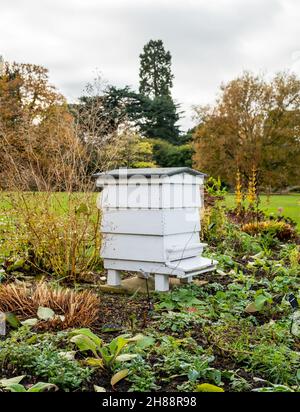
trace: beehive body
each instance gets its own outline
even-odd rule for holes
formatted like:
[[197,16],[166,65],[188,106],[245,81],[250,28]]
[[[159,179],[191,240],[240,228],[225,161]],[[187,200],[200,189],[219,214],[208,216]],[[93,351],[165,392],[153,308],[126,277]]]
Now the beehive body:
[[[101,254],[106,269],[158,273],[169,275],[175,275],[183,278],[201,272],[203,268],[211,266],[207,259],[200,258],[204,245],[199,241],[200,221],[199,210],[202,204],[201,191],[203,184],[204,176],[198,172],[194,174],[184,171],[171,175],[164,173],[145,176],[136,168],[135,175],[131,174],[123,176],[101,175],[97,178],[97,185],[103,188],[99,206],[102,210],[102,222],[101,226],[102,238]],[[179,269],[182,262],[187,265],[187,260],[191,259],[199,257],[195,263],[196,271],[186,272]],[[203,259],[201,265],[199,259]]]

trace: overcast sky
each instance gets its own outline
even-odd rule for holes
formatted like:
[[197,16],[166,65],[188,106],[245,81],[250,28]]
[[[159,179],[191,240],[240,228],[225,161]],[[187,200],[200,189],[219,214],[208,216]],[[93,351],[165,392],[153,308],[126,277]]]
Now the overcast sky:
[[68,99],[74,101],[82,92],[86,83],[94,78],[97,71],[110,83],[120,86],[129,85],[138,89],[139,55],[144,44],[151,39],[162,39],[166,47],[172,54],[172,66],[175,77],[173,96],[186,112],[181,122],[185,129],[192,124],[190,107],[195,104],[212,103],[221,82],[230,80],[246,69],[271,74],[280,70],[289,69],[300,75],[300,0],[25,0],[0,0],[0,52],[7,61],[41,64],[50,70],[50,79]]

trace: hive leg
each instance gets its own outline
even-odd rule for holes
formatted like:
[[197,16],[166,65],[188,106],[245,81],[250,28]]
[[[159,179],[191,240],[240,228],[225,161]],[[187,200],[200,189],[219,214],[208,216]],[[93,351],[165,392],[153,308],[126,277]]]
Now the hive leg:
[[161,292],[168,291],[169,289],[169,277],[168,275],[156,274],[155,275],[155,290],[158,291],[163,291]]
[[192,276],[188,276],[190,277],[182,278],[180,279],[180,283],[183,284],[191,283],[193,281],[193,277]]
[[120,271],[111,269],[108,269],[107,278],[107,284],[111,286],[120,286],[121,284],[121,280]]

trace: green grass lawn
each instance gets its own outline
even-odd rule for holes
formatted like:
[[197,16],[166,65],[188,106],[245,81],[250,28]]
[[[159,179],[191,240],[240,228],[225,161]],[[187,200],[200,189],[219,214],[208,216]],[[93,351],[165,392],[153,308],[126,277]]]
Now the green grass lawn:
[[[289,195],[272,195],[268,197],[265,195],[260,195],[260,208],[270,214],[278,215],[280,213],[278,209],[281,208],[283,216],[289,217],[296,221],[299,229],[300,229],[300,194],[293,194]],[[68,196],[64,193],[56,193],[53,199],[54,208],[60,212],[58,213],[64,213],[68,208]],[[97,209],[96,200],[98,193],[91,193],[84,196],[82,194],[78,194],[79,198],[82,196],[83,201],[89,198],[90,207],[95,209],[95,214]],[[5,194],[3,193],[0,198],[0,214],[9,208],[8,202],[5,199]],[[227,207],[231,208],[235,206],[234,194],[226,194],[225,203]],[[26,196],[30,198],[31,201],[38,202],[43,201],[43,195],[36,193],[27,193]]]
[[[298,227],[300,230],[300,194],[291,194],[289,195],[272,195],[268,197],[265,195],[260,195],[260,208],[266,212],[272,214],[276,216],[280,214],[279,209],[283,209],[281,214],[292,219],[297,222]],[[234,207],[235,203],[235,199],[233,194],[227,194],[225,201],[227,207]]]

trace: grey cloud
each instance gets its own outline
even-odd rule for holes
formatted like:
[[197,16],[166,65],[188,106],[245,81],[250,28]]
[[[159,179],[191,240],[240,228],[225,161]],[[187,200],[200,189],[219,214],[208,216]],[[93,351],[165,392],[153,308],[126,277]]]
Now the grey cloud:
[[190,105],[212,101],[222,81],[226,81],[238,75],[245,69],[275,71],[291,67],[299,72],[300,66],[292,60],[292,54],[300,49],[298,42],[300,28],[297,22],[300,14],[300,6],[297,0],[199,0],[57,0],[2,0],[0,7],[0,53],[9,60],[31,62],[49,67],[51,79],[70,100],[80,95],[86,83],[92,80],[96,69],[100,70],[108,81],[119,86],[127,84],[138,87],[138,57],[144,44],[151,38],[161,38],[172,54],[175,78],[173,95],[187,112],[182,124],[187,128],[190,124]]

